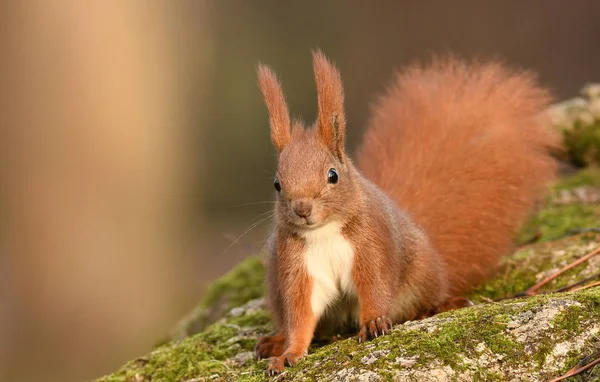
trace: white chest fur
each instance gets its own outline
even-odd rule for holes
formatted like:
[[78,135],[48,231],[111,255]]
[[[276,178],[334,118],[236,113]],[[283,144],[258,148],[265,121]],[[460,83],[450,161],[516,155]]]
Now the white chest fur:
[[343,293],[351,294],[355,293],[352,277],[352,270],[354,251],[350,243],[344,237],[341,232],[341,223],[330,223],[314,230],[308,231],[302,235],[306,241],[305,259],[308,272],[313,280],[313,288],[311,296],[312,309],[317,318],[321,316],[327,307]]

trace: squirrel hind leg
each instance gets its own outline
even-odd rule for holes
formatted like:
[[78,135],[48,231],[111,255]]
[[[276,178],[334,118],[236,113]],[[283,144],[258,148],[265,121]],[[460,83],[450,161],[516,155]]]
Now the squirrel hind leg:
[[[463,308],[475,305],[472,301],[464,297],[456,296],[449,298],[441,304],[435,307],[422,308],[415,314],[408,319],[409,320],[415,319],[419,320],[431,317],[437,314]],[[405,319],[399,322],[408,320]]]
[[264,359],[272,357],[280,357],[283,353],[285,342],[285,336],[281,333],[277,333],[270,336],[266,336],[259,338],[254,350],[255,356],[258,360]]
[[464,297],[460,297],[456,296],[450,298],[444,303],[437,308],[435,314],[445,312],[452,310],[468,307],[474,305],[472,301]]

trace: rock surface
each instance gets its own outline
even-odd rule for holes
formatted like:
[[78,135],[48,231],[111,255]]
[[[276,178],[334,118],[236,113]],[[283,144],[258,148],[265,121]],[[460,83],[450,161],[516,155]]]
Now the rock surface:
[[[600,350],[600,287],[562,293],[556,291],[588,278],[600,279],[600,255],[593,257],[545,285],[537,296],[491,302],[519,294],[556,271],[600,246],[600,168],[589,167],[556,185],[545,202],[520,233],[519,242],[526,244],[505,260],[496,277],[475,290],[470,297],[475,302],[475,306],[396,326],[390,334],[360,345],[353,337],[322,346],[313,343],[308,356],[273,380],[328,381],[489,381],[546,381],[561,375],[574,366],[584,357]],[[272,328],[263,299],[264,268],[259,254],[248,259],[211,286],[198,306],[177,325],[170,337],[149,354],[129,362],[113,374],[103,377],[98,381],[269,381],[265,373],[266,361],[255,361],[252,352],[257,337],[269,333]],[[568,130],[588,122],[594,135],[600,126],[593,100],[600,99],[600,86],[586,89],[586,103],[569,101],[552,109],[557,126],[563,130],[573,163],[593,163],[600,143],[585,144],[580,156],[568,142]],[[571,380],[600,380],[600,365]],[[585,111],[595,119],[577,116]]]

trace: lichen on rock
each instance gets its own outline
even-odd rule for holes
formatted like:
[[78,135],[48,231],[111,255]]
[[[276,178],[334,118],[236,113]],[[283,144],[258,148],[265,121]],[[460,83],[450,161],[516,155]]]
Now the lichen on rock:
[[[526,375],[533,381],[549,379],[573,366],[579,359],[568,355],[580,354],[600,346],[598,335],[600,327],[600,289],[596,288],[574,293],[543,295],[526,299],[479,305],[396,326],[390,334],[361,345],[352,337],[333,344],[312,349],[309,355],[277,377],[275,381],[290,380],[320,381],[363,380],[439,381],[444,380],[523,380],[519,377]],[[254,361],[251,350],[257,336],[268,332],[271,328],[261,300],[253,300],[236,311],[235,315],[230,313],[198,335],[162,346],[146,356],[130,362],[115,374],[105,377],[100,381],[268,381],[264,368],[267,361]]]

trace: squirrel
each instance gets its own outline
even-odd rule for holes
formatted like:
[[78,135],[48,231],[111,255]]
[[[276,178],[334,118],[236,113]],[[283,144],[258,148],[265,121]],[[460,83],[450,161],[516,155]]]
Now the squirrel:
[[277,153],[275,225],[267,243],[267,298],[276,332],[259,339],[254,351],[257,359],[270,358],[267,371],[274,376],[306,355],[315,333],[345,327],[356,327],[361,342],[389,333],[393,325],[471,304],[463,295],[493,274],[502,256],[510,253],[518,229],[539,202],[558,168],[550,149],[560,146],[558,134],[550,128],[544,112],[551,99],[548,90],[539,86],[531,72],[510,69],[497,62],[466,61],[451,55],[432,59],[428,65],[414,64],[396,75],[389,88],[372,104],[365,134],[354,163],[345,151],[346,123],[343,86],[338,68],[318,49],[312,52],[318,104],[317,119],[310,128],[291,118],[281,85],[273,70],[261,63],[257,65],[258,82],[268,109],[272,143]]

